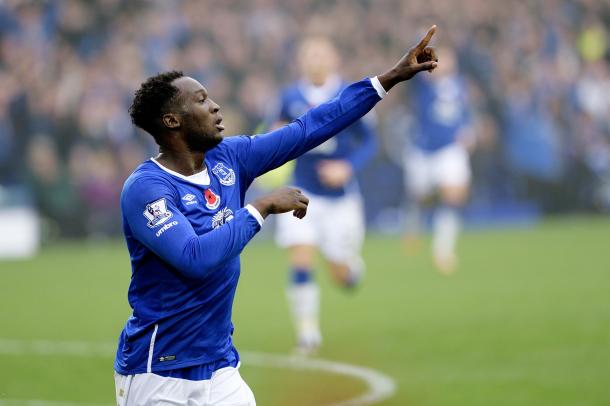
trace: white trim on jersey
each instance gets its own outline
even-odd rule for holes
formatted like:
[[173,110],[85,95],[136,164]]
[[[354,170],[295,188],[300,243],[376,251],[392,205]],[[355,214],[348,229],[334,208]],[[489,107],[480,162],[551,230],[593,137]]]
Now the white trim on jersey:
[[245,206],[245,207],[254,218],[256,219],[260,226],[262,226],[264,222],[265,219],[263,218],[261,214],[255,207],[250,204],[249,204]]
[[207,168],[205,168],[200,172],[190,176],[186,176],[179,173],[171,170],[165,167],[161,164],[154,158],[150,158],[152,162],[154,162],[161,169],[166,172],[185,180],[195,184],[205,186],[209,186],[211,182]]
[[379,96],[379,97],[383,99],[388,93],[383,87],[380,82],[377,76],[370,78],[370,80],[373,86],[377,92]]
[[150,341],[148,358],[147,367],[147,373],[151,373],[152,371],[152,361],[154,349],[155,342],[158,329],[158,324],[155,324],[155,327]]

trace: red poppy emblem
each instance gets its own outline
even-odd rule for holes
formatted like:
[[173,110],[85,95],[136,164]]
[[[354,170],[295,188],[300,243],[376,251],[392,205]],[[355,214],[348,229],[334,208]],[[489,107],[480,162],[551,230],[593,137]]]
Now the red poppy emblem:
[[206,202],[206,207],[209,209],[215,209],[219,206],[220,202],[220,196],[216,195],[211,189],[207,189],[204,191],[204,195]]

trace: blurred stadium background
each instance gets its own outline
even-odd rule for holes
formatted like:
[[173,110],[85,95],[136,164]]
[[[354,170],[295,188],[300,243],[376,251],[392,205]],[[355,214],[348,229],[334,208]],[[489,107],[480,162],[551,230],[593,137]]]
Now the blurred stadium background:
[[[376,368],[397,380],[398,392],[383,405],[565,404],[610,405],[610,319],[608,292],[610,271],[610,3],[604,0],[460,1],[389,0],[319,1],[294,0],[152,1],[37,1],[5,0],[0,2],[0,219],[0,289],[0,404],[32,404],[29,400],[112,404],[112,354],[92,354],[92,358],[18,351],[6,343],[48,341],[113,343],[127,315],[128,257],[120,239],[119,195],[123,181],[138,163],[157,153],[152,138],[134,129],[126,112],[134,90],[146,76],[168,69],[180,69],[199,79],[222,108],[228,134],[249,134],[261,130],[276,107],[277,91],[297,75],[294,59],[297,42],[307,34],[323,34],[332,39],[343,56],[343,76],[353,80],[383,72],[431,23],[440,26],[435,42],[455,49],[472,97],[477,143],[472,159],[474,176],[472,194],[465,214],[468,231],[460,246],[464,259],[459,273],[447,280],[436,275],[425,257],[405,258],[400,243],[406,201],[400,165],[411,122],[408,85],[396,90],[377,109],[382,148],[360,179],[365,198],[370,235],[364,252],[370,269],[364,288],[351,297],[324,287],[326,343],[321,356]],[[237,341],[242,349],[281,352],[290,350],[291,330],[283,295],[285,257],[263,236],[244,254],[244,274],[236,304]],[[253,387],[261,405],[325,405],[363,391],[360,383],[341,378],[244,366],[244,374]]]

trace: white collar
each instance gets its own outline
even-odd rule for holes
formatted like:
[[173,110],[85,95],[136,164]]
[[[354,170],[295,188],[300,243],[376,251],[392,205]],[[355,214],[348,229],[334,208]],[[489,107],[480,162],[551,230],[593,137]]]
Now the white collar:
[[208,171],[206,167],[200,172],[193,175],[187,176],[181,174],[177,172],[171,170],[167,168],[161,164],[154,158],[150,158],[152,162],[154,162],[159,168],[168,173],[172,175],[180,178],[189,182],[199,185],[206,186],[210,185],[210,180]]

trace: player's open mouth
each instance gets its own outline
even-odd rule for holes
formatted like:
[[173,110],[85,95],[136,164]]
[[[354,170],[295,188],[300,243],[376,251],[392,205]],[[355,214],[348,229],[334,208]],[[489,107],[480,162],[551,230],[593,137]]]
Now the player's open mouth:
[[216,123],[216,127],[219,131],[223,131],[225,129],[224,125],[220,124],[222,123],[222,117],[218,119]]

